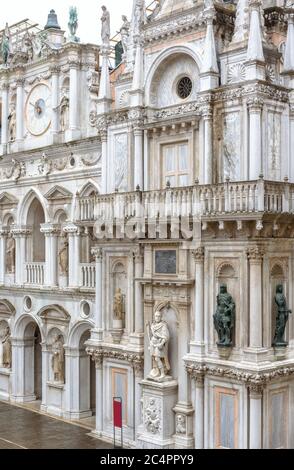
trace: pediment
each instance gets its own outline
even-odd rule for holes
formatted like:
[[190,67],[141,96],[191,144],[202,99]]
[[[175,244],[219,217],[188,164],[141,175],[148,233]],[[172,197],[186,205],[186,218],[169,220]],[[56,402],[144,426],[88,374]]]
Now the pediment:
[[40,318],[41,318],[46,322],[57,324],[58,323],[69,323],[71,318],[69,314],[63,307],[56,305],[52,305],[50,306],[44,307],[39,313]]
[[15,309],[14,307],[8,300],[0,299],[0,318],[8,318],[13,315],[15,314]]
[[8,205],[16,205],[18,204],[18,200],[12,195],[6,192],[4,192],[0,194],[0,204],[1,206]]
[[48,200],[60,200],[72,198],[73,196],[71,192],[64,188],[59,186],[54,186],[50,191],[45,194],[45,198]]

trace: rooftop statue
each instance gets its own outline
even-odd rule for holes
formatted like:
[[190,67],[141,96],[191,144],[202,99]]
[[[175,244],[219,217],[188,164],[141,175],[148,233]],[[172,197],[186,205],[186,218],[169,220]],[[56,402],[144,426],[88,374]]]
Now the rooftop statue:
[[129,41],[130,23],[125,15],[122,16],[123,23],[120,30],[121,35],[121,39],[123,50],[124,56],[126,57]]
[[70,34],[69,39],[71,41],[75,42],[79,42],[79,38],[76,37],[76,33],[78,28],[78,17],[77,8],[72,6],[71,6],[69,10],[69,19],[68,26]]
[[102,44],[106,46],[109,46],[110,40],[110,15],[106,7],[107,6],[102,6],[102,9],[103,13],[101,19],[101,34]]
[[2,58],[5,65],[7,65],[9,57],[12,51],[11,48],[11,37],[10,30],[7,22],[5,28],[5,29],[3,34],[1,48]]

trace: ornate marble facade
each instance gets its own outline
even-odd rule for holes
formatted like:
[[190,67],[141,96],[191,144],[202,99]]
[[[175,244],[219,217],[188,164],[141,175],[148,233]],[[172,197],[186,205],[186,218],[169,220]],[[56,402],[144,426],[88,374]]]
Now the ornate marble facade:
[[[112,396],[123,397],[123,422],[128,446],[149,448],[293,448],[294,365],[293,280],[294,187],[293,38],[293,10],[280,2],[241,1],[235,2],[165,0],[157,2],[154,12],[146,12],[144,0],[134,0],[130,23],[124,15],[121,31],[124,51],[121,64],[109,70],[109,59],[112,49],[108,9],[102,9],[101,46],[84,44],[78,40],[76,11],[71,11],[68,40],[52,11],[45,29],[24,28],[18,33],[8,26],[2,34],[3,63],[0,67],[1,97],[0,226],[0,398],[19,403],[38,401],[43,412],[74,420],[95,416],[94,436],[112,439]],[[225,286],[231,300],[228,307],[226,297],[217,302],[221,286]],[[278,285],[284,297],[278,312],[276,298]],[[277,340],[277,320],[283,322],[283,332]]]

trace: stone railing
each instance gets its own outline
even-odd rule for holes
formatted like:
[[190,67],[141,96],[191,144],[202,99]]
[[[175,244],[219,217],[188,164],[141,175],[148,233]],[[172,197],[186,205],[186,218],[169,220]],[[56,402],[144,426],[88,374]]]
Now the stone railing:
[[95,264],[89,264],[83,263],[85,264],[81,264],[81,286],[85,288],[95,289],[96,285],[96,268]]
[[32,262],[30,263],[26,263],[25,267],[26,271],[26,283],[32,285],[40,286],[44,285],[44,279],[45,263],[36,263]]
[[82,198],[78,201],[78,210],[77,219],[83,221],[126,219],[133,217],[148,219],[154,219],[168,217],[190,216],[197,217],[206,217],[267,212],[272,213],[294,213],[294,184],[260,180],[245,182],[227,182],[214,185],[196,185],[187,187],[173,188],[143,192],[139,191],[126,193],[118,193]]

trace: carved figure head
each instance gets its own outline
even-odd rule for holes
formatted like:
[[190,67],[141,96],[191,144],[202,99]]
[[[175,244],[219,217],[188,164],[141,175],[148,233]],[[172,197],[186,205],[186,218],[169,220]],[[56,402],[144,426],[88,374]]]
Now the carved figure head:
[[227,286],[228,285],[222,284],[220,286],[220,293],[223,294],[227,293]]
[[162,313],[160,311],[156,311],[154,315],[155,324],[156,323],[160,323],[160,322],[162,319]]
[[283,285],[279,284],[278,286],[277,284],[276,291],[277,295],[278,293],[282,294],[283,292]]

